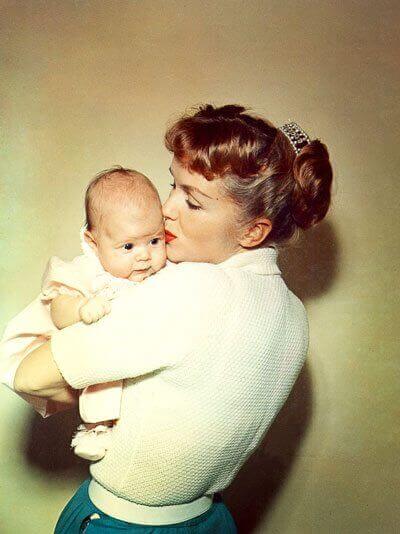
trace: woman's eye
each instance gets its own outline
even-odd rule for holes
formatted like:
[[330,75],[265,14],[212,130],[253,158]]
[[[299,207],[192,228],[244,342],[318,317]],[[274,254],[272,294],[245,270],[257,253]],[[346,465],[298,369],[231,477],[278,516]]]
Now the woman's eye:
[[[187,204],[190,209],[195,210],[200,210],[203,208],[200,206],[198,206],[192,203],[187,199],[185,199]],[[176,189],[176,186],[175,182],[168,184],[170,185],[172,189]]]
[[123,247],[124,249],[130,251],[128,250],[132,250],[133,246],[133,244],[131,243],[127,243],[123,245]]
[[157,245],[160,240],[160,238],[153,238],[150,242],[151,245]]
[[201,207],[193,204],[187,199],[186,198],[186,202],[189,208],[194,210],[198,210],[202,209]]

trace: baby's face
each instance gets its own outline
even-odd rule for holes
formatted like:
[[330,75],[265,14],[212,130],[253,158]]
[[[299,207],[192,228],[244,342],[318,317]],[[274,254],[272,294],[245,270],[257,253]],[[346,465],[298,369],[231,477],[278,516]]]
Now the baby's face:
[[99,224],[92,232],[94,240],[91,245],[95,250],[104,269],[116,277],[125,278],[136,282],[140,282],[166,265],[166,253],[163,218],[160,203],[155,201],[143,207],[135,206],[110,206],[103,215]]

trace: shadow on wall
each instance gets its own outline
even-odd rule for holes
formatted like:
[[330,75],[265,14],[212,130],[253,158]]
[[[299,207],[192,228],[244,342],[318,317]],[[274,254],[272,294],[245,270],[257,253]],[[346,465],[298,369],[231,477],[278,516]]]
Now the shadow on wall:
[[223,493],[223,498],[234,518],[240,534],[249,534],[255,530],[260,523],[266,524],[268,512],[290,472],[297,450],[310,422],[312,413],[312,391],[310,375],[307,364],[303,368],[296,382],[288,399],[271,426],[258,448],[250,457],[241,469],[232,483]]
[[[255,531],[259,523],[266,525],[269,511],[289,475],[301,442],[305,435],[312,416],[313,396],[310,370],[306,362],[286,402],[257,449],[242,467],[232,484],[223,493],[223,497],[235,520],[240,534],[249,534]],[[334,282],[338,271],[339,259],[339,249],[335,231],[329,222],[324,221],[319,225],[307,231],[296,244],[282,250],[279,257],[282,274],[289,288],[307,305],[307,300],[317,299],[330,289]]]
[[[268,431],[261,444],[244,465],[228,489],[223,492],[224,499],[236,521],[240,534],[249,534],[254,531],[260,521],[265,522],[272,505],[289,474],[301,442],[306,432],[311,419],[313,402],[310,372],[306,363],[285,404]],[[303,235],[297,244],[282,251],[280,255],[281,270],[289,288],[305,302],[319,297],[330,289],[335,280],[339,261],[339,250],[334,230],[328,222],[324,222]],[[83,480],[88,475],[88,463],[73,454],[69,446],[72,434],[80,421],[77,412],[68,411],[44,420],[37,415],[32,420],[25,451],[29,463],[55,477],[62,475]]]
[[279,262],[283,277],[291,290],[307,305],[307,300],[317,299],[330,289],[334,282],[338,271],[340,250],[334,229],[329,222],[324,221],[315,227],[310,229],[302,235],[298,242],[280,251]]
[[80,422],[79,415],[76,410],[69,410],[52,416],[45,419],[38,415],[34,415],[30,421],[30,427],[27,434],[29,436],[24,449],[27,462],[31,465],[45,472],[47,476],[57,478],[61,476],[80,479],[83,481],[88,475],[88,462],[74,455],[70,447],[71,438],[77,427]]

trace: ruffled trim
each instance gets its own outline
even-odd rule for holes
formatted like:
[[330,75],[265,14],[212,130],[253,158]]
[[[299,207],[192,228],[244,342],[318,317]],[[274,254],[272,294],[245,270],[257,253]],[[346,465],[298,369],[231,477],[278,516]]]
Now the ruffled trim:
[[85,223],[80,229],[80,235],[81,249],[83,253],[93,264],[96,270],[96,274],[92,283],[92,290],[96,295],[100,295],[105,298],[111,300],[124,288],[130,287],[137,283],[126,279],[115,277],[105,270],[102,265],[95,252],[86,241],[84,237],[84,233],[87,229],[87,225]]
[[116,277],[105,271],[93,248],[87,243],[84,236],[87,226],[83,225],[80,229],[80,244],[83,255],[75,258],[71,262],[66,262],[57,257],[52,257],[49,261],[43,277],[40,297],[43,302],[47,304],[59,295],[82,296],[89,298],[98,295],[108,300],[114,299],[120,291],[137,283],[128,280]]
[[82,296],[82,293],[78,290],[64,285],[57,282],[52,282],[49,286],[44,288],[41,292],[41,300],[46,302],[50,302],[56,297],[60,295]]

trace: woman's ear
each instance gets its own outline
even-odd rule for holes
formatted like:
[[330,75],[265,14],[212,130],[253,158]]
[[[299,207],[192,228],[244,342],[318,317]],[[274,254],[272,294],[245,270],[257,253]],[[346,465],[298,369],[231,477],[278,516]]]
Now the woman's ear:
[[87,244],[94,250],[97,252],[97,243],[95,238],[91,231],[85,230],[84,233],[84,239]]
[[272,229],[272,224],[270,220],[264,217],[259,218],[254,220],[246,226],[239,240],[240,245],[245,248],[252,248],[258,245],[264,241]]

